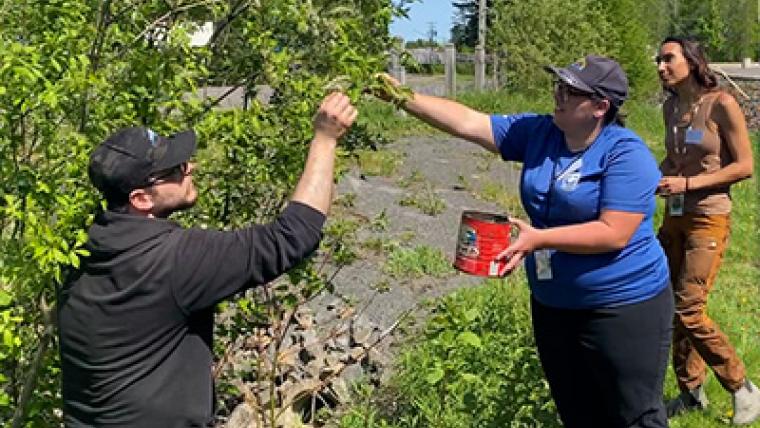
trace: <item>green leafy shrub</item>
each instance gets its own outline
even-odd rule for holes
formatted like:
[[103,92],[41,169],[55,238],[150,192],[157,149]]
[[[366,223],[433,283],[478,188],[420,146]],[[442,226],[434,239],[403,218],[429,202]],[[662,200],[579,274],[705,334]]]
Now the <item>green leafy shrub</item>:
[[461,290],[439,301],[433,311],[432,318],[421,333],[410,342],[398,362],[398,370],[389,387],[377,394],[383,398],[370,405],[363,403],[347,413],[343,420],[343,427],[459,427],[559,427],[560,425],[536,352],[532,335],[527,287],[524,278],[519,274],[504,280],[489,280],[479,287]]
[[[317,0],[168,2],[157,0],[126,2],[71,0],[32,0],[3,3],[0,7],[0,338],[0,421],[10,421],[16,415],[30,426],[58,426],[60,419],[59,373],[54,340],[46,325],[43,301],[54,302],[55,284],[86,255],[84,231],[99,207],[99,198],[87,179],[88,152],[115,128],[145,124],[164,134],[191,127],[198,133],[200,146],[196,182],[202,196],[197,207],[177,218],[188,225],[227,228],[269,219],[282,208],[301,172],[312,132],[311,119],[319,102],[331,88],[343,88],[356,102],[373,74],[385,67],[385,49],[391,44],[387,26],[397,9],[390,0]],[[204,100],[197,96],[199,86],[222,85],[242,89],[251,99],[264,84],[274,92],[267,105],[251,100],[245,110],[220,111],[213,108],[224,98]],[[374,144],[365,128],[359,125],[341,141],[341,156],[350,157],[353,151]],[[207,47],[191,47],[189,34],[203,21],[214,21],[216,29]],[[323,285],[314,271],[295,275],[314,286],[301,289],[314,291]],[[222,348],[238,339],[234,333],[218,335]],[[32,391],[22,388],[26,382],[37,387]],[[220,378],[221,393],[228,390]],[[340,256],[350,260],[349,251]]]

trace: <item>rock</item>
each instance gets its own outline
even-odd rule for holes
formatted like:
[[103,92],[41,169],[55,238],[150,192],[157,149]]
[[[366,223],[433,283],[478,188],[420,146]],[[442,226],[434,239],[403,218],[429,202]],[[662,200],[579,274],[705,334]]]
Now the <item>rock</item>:
[[[365,373],[363,368],[358,364],[353,364],[346,367],[342,373],[341,378],[345,383],[349,385],[357,381],[363,377]],[[340,401],[343,402],[343,400]]]
[[320,386],[321,382],[317,379],[307,379],[295,384],[289,384],[285,385],[281,388],[282,400],[283,405],[287,405],[291,408],[299,410],[304,409],[310,404],[313,393],[317,392],[316,389]]
[[235,408],[230,416],[229,420],[227,421],[226,428],[247,428],[260,425],[260,421],[252,408],[246,403],[242,403]]
[[310,377],[318,379],[322,370],[324,363],[320,360],[314,360],[306,364],[305,371]]
[[351,331],[351,346],[366,346],[370,345],[373,340],[373,333],[375,333],[375,330],[371,328],[365,326],[352,324]]
[[346,403],[350,402],[351,396],[351,392],[349,386],[349,382],[341,378],[336,378],[331,384],[330,389],[333,395],[335,400],[339,403]]
[[312,311],[305,307],[299,309],[294,316],[295,319],[301,329],[308,330],[313,328],[315,323],[314,317]]
[[353,347],[346,352],[341,356],[340,361],[341,361],[347,364],[355,364],[359,362],[366,352],[364,348],[360,347]]
[[346,366],[345,362],[345,357],[339,354],[331,354],[326,356],[324,360],[324,364],[320,371],[319,379],[323,380],[340,375]]
[[344,351],[348,350],[351,345],[351,338],[349,332],[343,332],[333,339],[332,340],[332,344],[335,348],[335,349],[340,351]]
[[281,351],[278,357],[278,365],[280,370],[287,371],[294,369],[300,361],[300,353],[297,346],[291,346],[293,347],[286,348]]
[[315,330],[309,329],[296,333],[298,336],[298,343],[307,348],[316,347],[319,341],[319,337]]

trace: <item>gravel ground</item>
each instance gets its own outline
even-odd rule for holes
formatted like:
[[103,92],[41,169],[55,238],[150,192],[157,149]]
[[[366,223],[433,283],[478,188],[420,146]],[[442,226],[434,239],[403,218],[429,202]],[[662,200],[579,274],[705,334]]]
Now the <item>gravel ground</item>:
[[[371,236],[394,240],[404,240],[403,236],[412,237],[406,246],[412,247],[424,245],[439,249],[453,262],[461,213],[465,210],[479,210],[491,212],[504,212],[497,204],[481,200],[476,197],[479,188],[485,183],[498,183],[509,189],[516,189],[520,171],[513,165],[503,162],[499,157],[463,140],[439,136],[435,137],[423,136],[402,139],[385,148],[402,154],[403,163],[393,177],[366,177],[356,167],[339,182],[337,189],[340,196],[352,195],[353,205],[342,214],[336,213],[331,222],[347,214],[356,218],[373,219],[385,212],[388,227],[382,232],[371,231],[367,221],[357,234],[364,240]],[[445,278],[393,279],[383,272],[385,254],[363,257],[339,271],[334,280],[336,295],[348,299],[359,308],[365,307],[364,318],[383,329],[387,328],[406,310],[415,307],[425,300],[447,294],[460,287],[477,286],[483,279],[452,270]],[[446,207],[442,213],[433,216],[425,214],[414,207],[400,205],[398,201],[412,190],[398,183],[413,174],[422,179],[416,186],[432,188],[437,196],[445,201]],[[372,288],[382,282],[390,286],[388,291],[380,293]],[[316,305],[328,304],[335,295],[324,295]]]

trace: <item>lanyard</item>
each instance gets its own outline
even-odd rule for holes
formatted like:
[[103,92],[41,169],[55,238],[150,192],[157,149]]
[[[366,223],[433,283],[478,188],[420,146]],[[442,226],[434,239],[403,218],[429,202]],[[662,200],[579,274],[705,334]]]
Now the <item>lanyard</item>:
[[679,106],[677,101],[676,103],[673,114],[675,120],[673,120],[674,123],[672,127],[673,135],[673,146],[675,154],[686,155],[686,143],[685,138],[679,150],[678,131],[679,128],[686,128],[688,133],[692,128],[693,121],[699,110],[704,99],[704,94],[699,97],[699,99],[691,106],[688,123],[680,127],[678,125]]
[[562,171],[557,172],[559,161],[559,149],[555,149],[555,156],[553,160],[553,164],[549,187],[546,199],[544,214],[544,221],[545,227],[549,227],[549,220],[552,197],[556,181],[565,176],[568,172],[577,162],[582,161],[583,156],[594,143],[590,144],[574,156],[567,166]]

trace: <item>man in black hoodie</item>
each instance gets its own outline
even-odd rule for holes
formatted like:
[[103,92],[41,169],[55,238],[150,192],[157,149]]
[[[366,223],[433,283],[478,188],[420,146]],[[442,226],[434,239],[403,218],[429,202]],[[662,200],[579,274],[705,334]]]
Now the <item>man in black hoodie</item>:
[[189,131],[165,138],[146,128],[129,128],[118,131],[95,149],[91,156],[89,172],[92,181],[105,197],[109,209],[95,217],[86,246],[90,253],[79,270],[60,290],[58,309],[60,351],[63,379],[64,424],[68,427],[205,427],[213,423],[214,399],[212,376],[213,307],[216,303],[252,285],[268,283],[316,250],[331,198],[336,142],[353,123],[358,113],[344,94],[334,93],[325,98],[314,119],[314,135],[303,172],[288,207],[271,223],[228,232],[184,228],[165,218],[173,212],[193,206],[198,195],[191,178],[195,167],[190,160],[196,148],[195,133]]

